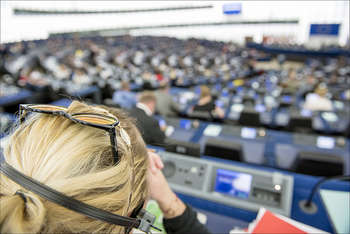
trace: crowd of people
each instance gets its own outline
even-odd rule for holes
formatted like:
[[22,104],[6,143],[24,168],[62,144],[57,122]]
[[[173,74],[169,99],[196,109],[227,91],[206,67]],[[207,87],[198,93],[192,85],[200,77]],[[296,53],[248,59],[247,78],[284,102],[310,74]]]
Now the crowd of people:
[[[260,94],[267,107],[274,107],[275,102],[267,97],[277,98],[284,94],[303,99],[299,105],[311,111],[329,111],[333,109],[332,100],[350,101],[350,58],[310,59],[299,69],[262,71],[255,68],[258,57],[264,55],[255,50],[228,43],[194,39],[182,40],[166,37],[142,37],[122,36],[88,38],[58,37],[43,41],[14,43],[0,46],[0,75],[1,96],[10,95],[23,88],[45,94],[35,101],[49,103],[61,93],[70,94],[77,90],[94,85],[101,89],[104,99],[111,99],[116,108],[101,106],[91,106],[75,101],[67,108],[44,105],[23,105],[20,114],[21,123],[12,133],[5,148],[1,168],[0,203],[1,208],[0,221],[0,232],[29,232],[33,233],[52,232],[68,232],[72,233],[91,232],[128,232],[133,228],[143,228],[140,223],[144,222],[139,212],[149,198],[157,201],[164,215],[164,225],[167,233],[208,233],[207,229],[199,223],[192,208],[183,203],[169,187],[162,173],[163,164],[157,154],[146,148],[146,144],[166,145],[166,127],[155,118],[156,113],[164,117],[178,116],[182,110],[169,91],[171,87],[199,87],[197,95],[198,99],[191,107],[190,112],[206,112],[218,118],[224,118],[225,112],[216,99],[229,93],[238,94],[248,101]],[[44,200],[38,191],[56,191],[64,201],[68,195],[74,201],[84,202],[77,209],[87,204],[96,208],[131,219],[124,225],[90,219],[89,212],[80,214],[49,196]],[[38,190],[30,189],[24,181],[37,184]]]
[[184,85],[188,83],[195,83],[198,76],[203,76],[208,78],[219,77],[229,77],[236,71],[242,72],[245,66],[242,61],[241,49],[231,44],[194,39],[185,41],[173,38],[159,37],[138,37],[125,36],[114,38],[70,39],[49,39],[44,42],[21,43],[2,46],[0,50],[2,59],[1,70],[1,75],[9,74],[15,84],[23,86],[29,85],[40,86],[50,85],[55,91],[64,90],[71,91],[80,87],[90,85],[97,85],[105,90],[104,95],[111,97],[113,91],[121,88],[123,82],[127,82],[133,86],[144,88],[156,88],[163,79],[169,79],[172,85]]
[[[265,55],[255,50],[236,45],[232,43],[227,43],[195,39],[181,40],[175,38],[142,36],[142,37],[121,36],[117,37],[71,38],[60,37],[49,39],[45,41],[14,43],[0,46],[0,74],[3,78],[0,84],[4,87],[24,87],[37,90],[43,87],[49,87],[52,93],[63,93],[71,94],[75,91],[88,86],[95,85],[103,89],[103,98],[112,98],[118,102],[118,97],[113,98],[115,91],[126,90],[141,90],[158,89],[167,82],[169,86],[186,87],[203,84],[214,84],[218,82],[228,82],[233,79],[242,78],[254,74],[256,60]],[[345,57],[338,58],[318,59],[308,59],[302,68],[289,71],[282,69],[277,71],[275,83],[286,92],[295,92],[304,87],[309,88],[324,82],[327,86],[344,86],[348,83],[349,69],[349,58]],[[10,88],[3,91],[2,96],[12,92]],[[334,95],[342,93],[329,90]],[[260,86],[265,85],[259,80]],[[128,100],[132,97],[128,94]]]
[[[82,38],[63,36],[41,41],[6,44],[0,46],[1,64],[0,62],[1,90],[0,96],[14,94],[23,88],[35,91],[34,103],[49,103],[65,96],[73,95],[76,91],[93,86],[99,87],[104,100],[110,100],[106,103],[129,110],[143,105],[138,99],[142,91],[155,90],[155,109],[148,112],[166,117],[206,111],[217,119],[225,118],[225,109],[230,102],[227,98],[228,94],[234,94],[232,103],[240,102],[245,105],[264,105],[264,110],[268,111],[279,105],[279,100],[284,95],[291,96],[295,108],[311,111],[334,111],[333,100],[350,101],[350,68],[349,57],[319,58],[307,58],[302,67],[285,69],[283,65],[285,58],[280,63],[280,69],[262,70],[256,66],[260,58],[273,57],[252,49],[229,43],[195,39],[181,40],[175,38],[143,36],[94,37]],[[188,100],[177,96],[171,95],[169,91],[172,87],[197,88]]]

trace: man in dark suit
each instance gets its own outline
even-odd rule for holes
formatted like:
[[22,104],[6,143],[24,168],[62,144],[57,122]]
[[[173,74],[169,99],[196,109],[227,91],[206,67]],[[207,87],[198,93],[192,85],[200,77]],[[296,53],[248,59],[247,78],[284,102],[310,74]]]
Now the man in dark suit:
[[129,111],[130,115],[136,119],[136,124],[141,133],[146,144],[159,145],[164,146],[164,141],[166,137],[164,132],[160,127],[157,119],[153,117],[155,111],[156,105],[156,97],[152,92],[146,91],[141,94],[137,103],[136,106]]

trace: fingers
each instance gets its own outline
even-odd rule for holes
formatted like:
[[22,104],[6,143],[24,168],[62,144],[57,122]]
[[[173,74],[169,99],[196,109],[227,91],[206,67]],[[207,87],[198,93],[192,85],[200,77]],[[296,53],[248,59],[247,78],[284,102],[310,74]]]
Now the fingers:
[[158,169],[162,169],[164,166],[164,165],[159,155],[154,153],[153,159],[154,159],[155,164]]
[[162,169],[164,166],[162,161],[159,155],[154,152],[156,151],[152,149],[148,149],[148,154],[150,158],[151,158],[155,165],[158,169]]
[[154,157],[152,155],[153,153],[149,151],[148,153],[149,159],[149,168],[151,172],[152,173],[156,173],[157,170],[155,160],[154,162]]
[[164,166],[161,159],[159,155],[155,153],[151,150],[148,151],[149,161],[149,168],[152,174],[153,172],[153,174],[157,173],[157,171],[162,169]]

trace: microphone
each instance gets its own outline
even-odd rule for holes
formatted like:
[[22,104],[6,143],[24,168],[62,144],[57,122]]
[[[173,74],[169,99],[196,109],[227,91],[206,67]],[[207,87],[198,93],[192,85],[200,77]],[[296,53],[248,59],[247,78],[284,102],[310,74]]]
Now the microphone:
[[338,179],[339,180],[350,180],[350,175],[342,175],[340,176],[336,176],[323,178],[316,183],[313,188],[307,200],[302,200],[299,202],[299,206],[303,212],[310,214],[312,214],[316,213],[318,208],[317,208],[316,204],[312,202],[312,200],[315,194],[318,190],[320,186],[321,185],[326,182],[330,180]]

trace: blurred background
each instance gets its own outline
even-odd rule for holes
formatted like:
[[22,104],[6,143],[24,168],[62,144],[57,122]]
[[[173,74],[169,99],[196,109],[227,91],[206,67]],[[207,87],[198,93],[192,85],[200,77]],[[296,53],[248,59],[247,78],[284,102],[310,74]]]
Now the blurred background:
[[[1,1],[1,43],[21,40],[46,39],[50,34],[56,33],[108,29],[102,35],[127,33],[134,35],[174,36],[182,38],[196,37],[215,40],[232,41],[244,44],[244,38],[248,36],[258,43],[263,41],[264,36],[285,37],[290,43],[303,44],[309,42],[310,24],[341,24],[336,42],[343,46],[348,42],[349,34],[349,1],[321,1],[316,4],[314,1],[255,1],[239,2],[221,1],[134,1],[130,2],[126,1],[116,2],[101,1]],[[223,7],[231,7],[241,8],[239,13],[225,13]],[[248,25],[238,24],[234,26],[230,25],[229,21],[250,21],[256,22]],[[276,20],[285,21],[285,24],[277,25],[261,24],[265,21]],[[197,23],[223,23],[224,25],[212,25],[196,27],[189,26]],[[115,13],[101,13],[105,11],[114,11],[134,10],[147,10]],[[147,27],[161,26],[169,25],[169,27],[151,29]],[[73,14],[61,14],[65,11],[78,11]],[[184,27],[173,27],[177,24],[189,25]],[[79,14],[79,11],[89,11],[89,14]],[[288,21],[299,21],[288,25]],[[138,27],[138,29],[127,29],[131,27]],[[40,12],[40,10],[46,10],[51,12]],[[160,11],[153,11],[156,9],[164,9]]]
[[[350,230],[349,199],[350,184],[340,180],[350,173],[350,66],[349,1],[1,1],[0,88],[0,137],[3,145],[17,118],[18,105],[22,103],[40,103],[67,106],[75,99],[92,104],[101,104],[130,110],[135,107],[141,92],[150,90],[156,94],[158,105],[153,114],[166,138],[159,141],[146,142],[148,146],[158,151],[165,163],[164,174],[179,197],[200,211],[202,220],[213,233],[228,233],[233,230],[247,227],[262,207],[327,232],[347,234]],[[322,180],[322,186],[309,197],[315,185]],[[210,100],[211,109],[202,108],[206,100]],[[307,199],[313,202],[305,206]]]

